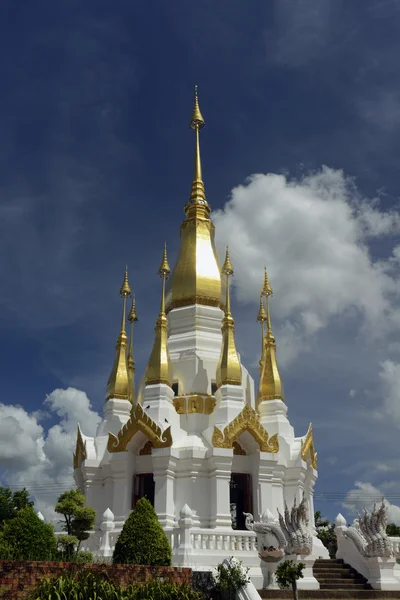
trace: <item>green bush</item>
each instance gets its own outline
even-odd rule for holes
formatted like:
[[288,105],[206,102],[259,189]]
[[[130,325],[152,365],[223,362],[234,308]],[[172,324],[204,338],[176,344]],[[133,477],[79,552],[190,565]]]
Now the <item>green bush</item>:
[[180,584],[154,579],[142,585],[129,585],[125,590],[119,585],[110,580],[106,574],[98,575],[83,572],[75,576],[71,574],[64,575],[55,580],[47,579],[42,580],[38,588],[29,596],[29,600],[65,600],[69,599],[84,600],[167,600],[202,600],[201,594],[195,591],[186,583]]
[[234,599],[238,591],[247,585],[250,581],[248,574],[249,569],[244,571],[242,565],[241,561],[235,560],[231,557],[229,561],[228,567],[221,563],[217,565],[216,573],[213,577],[212,589],[210,591],[210,596],[225,599]]
[[141,498],[138,502],[126,521],[116,543],[113,555],[113,563],[128,563],[142,565],[167,566],[171,566],[171,547],[163,529],[159,522],[154,509],[150,502],[145,498]]
[[21,509],[18,513],[17,516],[5,522],[4,526],[0,534],[0,558],[12,560],[53,560],[57,553],[57,544],[53,526],[45,523],[40,519],[31,507]]

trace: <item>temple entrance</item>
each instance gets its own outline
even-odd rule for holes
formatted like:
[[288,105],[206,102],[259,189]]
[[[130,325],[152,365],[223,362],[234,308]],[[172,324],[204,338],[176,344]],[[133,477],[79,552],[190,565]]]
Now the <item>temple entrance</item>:
[[253,512],[252,505],[251,474],[236,473],[232,473],[230,483],[230,507],[232,519],[232,525],[233,529],[241,530],[245,530],[245,518],[243,514],[244,512],[251,513]]
[[155,491],[155,484],[154,480],[153,473],[142,473],[134,476],[133,483],[132,505],[132,509],[135,507],[136,503],[141,497],[146,497],[154,507]]

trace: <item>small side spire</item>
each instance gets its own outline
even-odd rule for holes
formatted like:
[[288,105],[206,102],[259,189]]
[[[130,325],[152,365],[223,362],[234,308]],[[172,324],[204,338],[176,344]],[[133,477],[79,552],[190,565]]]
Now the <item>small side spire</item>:
[[265,323],[267,320],[267,315],[264,306],[263,295],[261,291],[260,298],[260,302],[259,311],[257,317],[257,322],[260,322],[261,326],[261,357],[259,363],[259,370],[260,374],[261,374],[265,358]]
[[128,270],[126,266],[124,279],[119,293],[123,299],[123,306],[121,326],[119,336],[117,340],[116,351],[116,355],[112,370],[107,385],[106,400],[114,398],[129,400],[129,380],[127,364],[127,337],[125,328],[126,316],[126,303],[127,297],[131,295],[131,290],[128,279]]
[[134,323],[138,321],[136,309],[136,302],[135,295],[132,295],[132,301],[131,308],[128,316],[128,320],[130,323],[130,337],[129,341],[128,362],[129,394],[129,400],[133,403],[135,399],[135,386],[134,382],[135,366],[135,362],[133,356],[133,341]]
[[163,258],[158,273],[162,280],[162,289],[160,311],[156,322],[155,333],[155,337],[152,350],[146,370],[145,381],[145,385],[161,384],[165,384],[171,387],[173,375],[172,366],[167,343],[168,323],[165,311],[165,282],[170,273],[170,268],[168,263],[166,246],[165,244]]
[[197,86],[194,87],[194,107],[190,121],[190,125],[195,133],[195,146],[194,169],[194,175],[192,183],[190,199],[189,200],[185,207],[185,212],[188,217],[199,217],[208,218],[210,214],[210,208],[206,198],[204,184],[202,177],[202,170],[200,152],[200,148],[199,131],[204,127],[205,123],[199,107]]
[[223,385],[241,385],[242,381],[242,373],[241,366],[235,343],[234,332],[234,320],[231,313],[230,302],[230,295],[229,278],[234,273],[227,246],[225,260],[221,272],[226,278],[226,293],[225,314],[222,323],[222,343],[221,352],[216,374],[216,383],[218,388]]
[[259,389],[257,399],[257,406],[264,401],[277,399],[284,400],[283,387],[280,377],[276,359],[276,348],[275,339],[272,331],[269,304],[269,297],[272,296],[272,289],[269,283],[267,273],[265,268],[264,281],[261,293],[261,301],[265,296],[266,310],[266,332],[264,338],[264,344],[262,362],[262,368],[260,378]]

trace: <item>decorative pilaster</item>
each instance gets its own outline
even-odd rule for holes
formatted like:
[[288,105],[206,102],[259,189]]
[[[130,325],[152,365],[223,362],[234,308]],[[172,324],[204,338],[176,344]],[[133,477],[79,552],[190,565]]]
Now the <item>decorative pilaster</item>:
[[173,456],[170,448],[166,449],[153,449],[152,456],[153,473],[155,484],[155,508],[160,524],[165,528],[171,528],[176,527],[175,510],[174,487],[177,463],[177,457]]
[[230,508],[230,484],[232,468],[233,454],[233,450],[229,449],[219,449],[213,448],[213,454],[209,459],[209,476],[211,497],[210,500],[210,527],[215,528],[232,528],[232,523]]

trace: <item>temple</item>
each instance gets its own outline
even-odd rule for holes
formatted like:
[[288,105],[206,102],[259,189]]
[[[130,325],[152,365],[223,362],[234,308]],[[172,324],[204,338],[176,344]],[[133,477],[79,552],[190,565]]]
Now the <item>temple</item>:
[[[234,270],[228,248],[221,268],[214,244],[214,227],[203,181],[200,153],[200,132],[204,125],[196,91],[190,124],[195,138],[194,173],[189,200],[184,207],[185,217],[180,229],[180,249],[175,267],[170,271],[166,248],[160,248],[160,310],[155,322],[153,346],[141,384],[135,387],[134,330],[137,319],[135,302],[126,271],[120,293],[122,297],[122,316],[114,362],[108,382],[103,417],[94,438],[85,435],[84,424],[78,430],[74,464],[75,482],[84,491],[88,504],[96,508],[98,519],[94,539],[108,508],[113,518],[111,545],[138,499],[145,496],[153,503],[160,522],[171,540],[174,565],[190,564],[205,568],[214,561],[212,548],[224,551],[226,556],[238,554],[256,575],[261,561],[245,523],[245,513],[251,513],[257,519],[275,519],[296,501],[300,503],[304,497],[309,516],[309,532],[313,539],[313,559],[329,555],[315,535],[313,493],[317,475],[317,455],[314,447],[312,427],[297,438],[290,423],[276,356],[276,345],[271,323],[271,286],[266,272],[260,275],[261,288],[257,318],[261,327],[261,347],[257,391],[252,377],[242,362],[236,346],[234,318],[231,311],[230,283]],[[183,530],[190,526],[192,533],[182,551]]]

